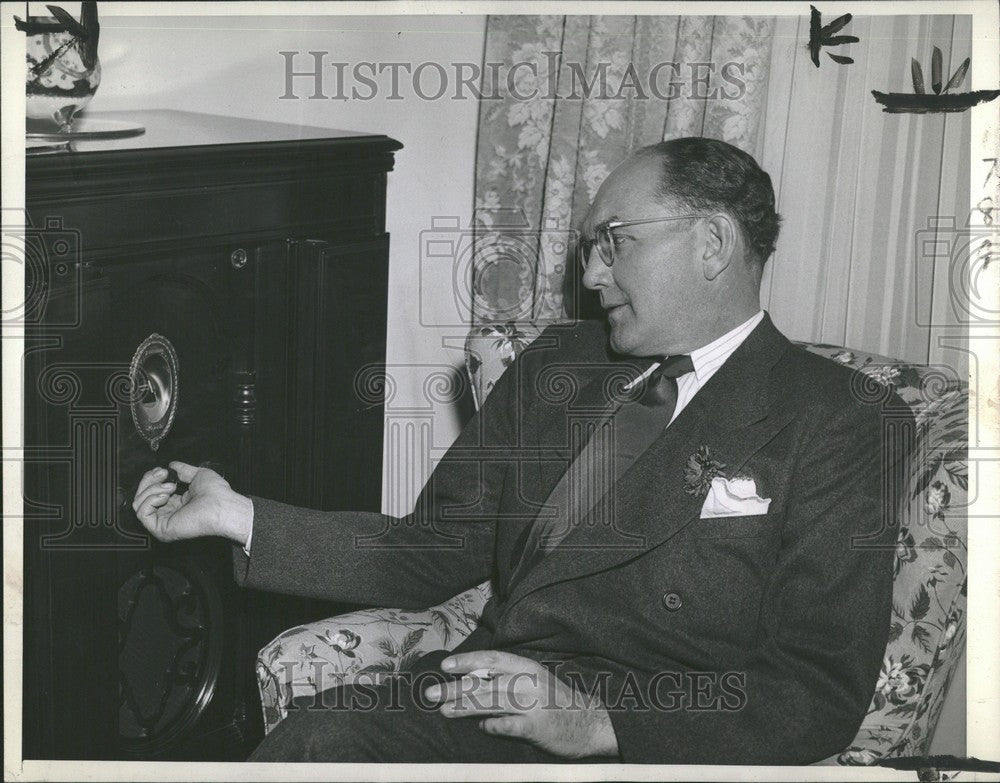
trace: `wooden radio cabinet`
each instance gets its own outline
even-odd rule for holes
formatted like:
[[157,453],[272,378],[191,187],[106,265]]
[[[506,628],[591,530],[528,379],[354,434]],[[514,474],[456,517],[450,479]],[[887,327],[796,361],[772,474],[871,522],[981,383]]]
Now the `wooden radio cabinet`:
[[26,758],[91,758],[242,759],[261,736],[253,668],[256,650],[284,627],[340,608],[241,590],[232,581],[230,544],[218,539],[160,545],[143,532],[130,505],[141,474],[174,459],[213,466],[238,490],[315,508],[380,509],[383,413],[380,400],[356,392],[384,367],[388,253],[385,214],[386,178],[400,143],[380,136],[169,111],[100,116],[142,123],[145,134],[127,139],[75,143],[28,153],[26,164],[25,410],[23,751]]

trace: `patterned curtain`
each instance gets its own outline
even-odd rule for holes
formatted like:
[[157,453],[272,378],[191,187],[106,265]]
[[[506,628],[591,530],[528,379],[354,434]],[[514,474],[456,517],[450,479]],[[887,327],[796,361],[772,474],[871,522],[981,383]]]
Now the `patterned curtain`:
[[722,139],[758,156],[760,151],[760,125],[766,100],[773,22],[770,18],[731,17],[594,16],[501,16],[488,18],[476,166],[475,252],[472,266],[473,322],[477,325],[556,321],[577,313],[577,303],[569,293],[577,288],[573,237],[598,187],[611,170],[633,150],[661,140],[693,135]]

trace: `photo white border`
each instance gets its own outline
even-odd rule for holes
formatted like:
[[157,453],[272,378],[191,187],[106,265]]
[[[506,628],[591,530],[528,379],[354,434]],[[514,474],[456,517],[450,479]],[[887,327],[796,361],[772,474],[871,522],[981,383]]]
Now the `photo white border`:
[[[21,341],[14,330],[4,328],[3,340],[4,690],[4,780],[259,780],[539,780],[776,780],[915,780],[915,773],[865,767],[760,767],[661,765],[386,765],[330,764],[267,765],[246,763],[25,761],[21,759],[22,573],[21,476],[20,451],[5,444],[21,444]],[[582,2],[334,2],[144,3],[100,2],[101,16],[275,16],[279,15],[518,14],[742,15],[797,16],[808,14],[809,2],[760,2]],[[1000,681],[998,674],[1000,626],[1000,482],[977,481],[970,469],[969,570],[970,575],[967,622],[967,755],[996,760],[1000,747]],[[24,36],[14,29],[12,15],[23,13],[25,3],[5,2],[0,6],[2,135],[2,202],[4,210],[24,208]],[[992,0],[948,2],[812,2],[830,17],[849,12],[861,15],[969,14],[972,18],[972,90],[995,88],[1000,85],[999,8]],[[984,420],[970,423],[970,432],[990,433],[983,459],[1000,459],[1000,329],[985,339],[977,327],[979,388],[992,391],[970,408],[970,418],[977,408]],[[996,101],[972,108],[971,206],[988,194],[998,203],[996,175],[985,188],[984,158],[1000,157]],[[22,299],[24,266],[3,266],[2,307],[6,313]],[[983,310],[1000,313],[1000,263],[996,262],[981,280]],[[985,780],[997,777],[964,772],[961,780]]]

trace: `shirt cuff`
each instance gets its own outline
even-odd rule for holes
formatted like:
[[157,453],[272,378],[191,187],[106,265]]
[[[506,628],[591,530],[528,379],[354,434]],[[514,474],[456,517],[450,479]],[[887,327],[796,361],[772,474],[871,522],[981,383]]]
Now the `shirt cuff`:
[[243,546],[243,550],[247,557],[250,558],[250,552],[253,534],[253,508],[251,504],[251,510],[250,531],[247,538],[245,545]]

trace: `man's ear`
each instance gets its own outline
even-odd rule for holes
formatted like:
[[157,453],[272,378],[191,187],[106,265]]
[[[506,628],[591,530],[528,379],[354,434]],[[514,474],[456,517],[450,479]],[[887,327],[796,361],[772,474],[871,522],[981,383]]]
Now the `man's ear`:
[[734,220],[724,213],[717,213],[706,219],[706,240],[703,256],[703,272],[707,280],[713,280],[727,268],[736,256],[739,244],[739,233]]

